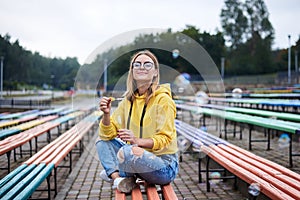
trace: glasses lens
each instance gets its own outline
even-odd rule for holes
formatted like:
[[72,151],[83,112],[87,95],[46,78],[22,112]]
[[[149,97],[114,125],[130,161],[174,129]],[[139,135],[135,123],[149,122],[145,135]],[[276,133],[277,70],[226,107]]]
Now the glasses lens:
[[137,69],[141,67],[141,63],[137,62],[135,62],[132,64],[133,68],[137,68]]
[[153,67],[153,63],[148,62],[144,63],[144,65],[145,69],[149,70]]

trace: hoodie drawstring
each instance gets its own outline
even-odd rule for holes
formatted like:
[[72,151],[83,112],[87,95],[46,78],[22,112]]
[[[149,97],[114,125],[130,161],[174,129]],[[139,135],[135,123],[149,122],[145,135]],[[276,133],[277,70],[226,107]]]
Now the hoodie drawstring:
[[[143,134],[143,120],[146,112],[146,108],[147,106],[145,103],[144,105],[140,121],[140,138],[142,138]],[[133,102],[131,102],[131,104],[128,117],[127,124],[127,129],[129,129],[130,125],[131,118],[133,105]]]

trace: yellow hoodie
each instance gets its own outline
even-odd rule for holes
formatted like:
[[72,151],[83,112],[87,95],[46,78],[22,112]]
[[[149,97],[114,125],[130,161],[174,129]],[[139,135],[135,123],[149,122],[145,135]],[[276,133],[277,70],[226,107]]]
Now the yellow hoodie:
[[[147,150],[157,155],[169,154],[173,154],[177,152],[177,139],[175,125],[174,120],[176,116],[176,107],[174,101],[172,100],[170,87],[169,84],[162,84],[155,92],[154,96],[152,97],[147,105],[144,117],[143,122],[142,138],[152,138],[154,142],[153,148]],[[117,136],[117,130],[127,128],[128,117],[131,105],[130,101],[124,98],[116,109],[111,116],[110,121],[111,121],[110,125],[106,126],[101,122],[100,123],[99,135],[102,140],[111,140]],[[129,129],[134,133],[135,137],[140,137],[140,123],[145,102],[145,95],[136,95],[136,99],[134,101],[132,106],[132,110],[130,120]]]

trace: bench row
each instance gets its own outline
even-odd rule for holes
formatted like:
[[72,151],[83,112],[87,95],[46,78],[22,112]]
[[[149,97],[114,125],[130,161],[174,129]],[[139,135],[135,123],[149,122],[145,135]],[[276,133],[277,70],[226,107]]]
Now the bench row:
[[[293,165],[293,157],[300,155],[292,152],[292,137],[296,134],[300,134],[300,124],[295,122],[285,121],[276,119],[260,117],[261,116],[256,116],[240,113],[232,112],[210,108],[203,108],[198,106],[194,106],[185,104],[176,104],[177,108],[181,110],[187,110],[185,111],[201,114],[203,115],[202,121],[204,126],[206,124],[205,120],[206,116],[215,117],[215,118],[224,120],[224,130],[225,137],[226,141],[228,132],[227,128],[228,122],[234,122],[234,135],[236,131],[235,128],[237,123],[244,125],[248,125],[249,133],[249,149],[251,150],[253,142],[267,142],[267,149],[270,149],[270,142],[271,130],[281,131],[288,134],[290,139],[289,144],[289,161],[291,168]],[[255,127],[259,127],[264,128],[267,135],[267,140],[256,140],[252,138],[252,132]],[[242,139],[242,133],[240,129],[240,139]],[[222,137],[222,133],[220,133],[220,137]],[[219,124],[221,125],[221,120]]]
[[[54,190],[56,196],[57,192],[57,168],[61,167],[60,164],[65,158],[69,157],[69,166],[62,166],[63,167],[69,167],[72,171],[72,151],[79,145],[78,153],[82,154],[83,146],[82,139],[93,127],[99,119],[101,117],[101,113],[95,112],[90,115],[86,117],[74,126],[47,145],[35,154],[20,166],[10,173],[0,181],[0,199],[26,199],[30,197],[33,193],[46,178],[47,180],[48,194],[48,198],[51,198],[51,191]],[[53,170],[54,172],[54,189],[51,188],[50,177]]]
[[[33,150],[32,143],[33,138],[35,141],[35,152],[37,152],[38,148],[38,137],[45,133],[47,133],[47,138],[48,144],[51,140],[51,135],[50,133],[52,129],[57,128],[58,130],[58,135],[62,134],[61,133],[61,128],[63,124],[66,124],[66,129],[70,128],[69,127],[69,122],[71,121],[75,121],[72,123],[76,123],[76,119],[84,114],[84,113],[80,111],[61,117],[57,118],[58,116],[53,116],[43,117],[47,119],[48,120],[44,123],[39,125],[22,132],[16,132],[16,134],[9,137],[1,141],[0,142],[0,155],[6,154],[7,156],[8,164],[7,168],[0,168],[3,169],[7,169],[9,173],[10,171],[10,158],[12,150],[14,153],[14,159],[16,162],[16,154],[17,156],[16,150],[19,146],[20,148],[20,152],[21,158],[23,153],[22,149],[22,145],[29,143],[29,152],[31,157],[32,155]],[[18,129],[13,129],[16,130]]]
[[[202,131],[182,121],[176,121],[176,127],[179,134],[185,136],[191,143],[194,147],[193,149],[198,151],[199,155],[199,182],[201,182],[201,172],[205,172],[206,178],[207,190],[210,191],[210,180],[215,179],[209,176],[210,172],[219,171],[223,171],[215,169],[211,170],[210,167],[209,160],[212,159],[225,169],[234,175],[234,178],[238,177],[249,185],[255,183],[259,186],[260,192],[272,199],[298,199],[300,195],[300,175],[284,167],[273,162],[258,156],[248,151],[224,141],[222,139],[212,136],[215,140],[219,140],[219,142],[210,142],[211,134]],[[201,152],[206,154],[206,170],[201,170],[201,162],[203,159],[200,154]],[[218,178],[221,179],[226,179],[231,177],[224,175]],[[207,142],[202,142],[207,140]]]

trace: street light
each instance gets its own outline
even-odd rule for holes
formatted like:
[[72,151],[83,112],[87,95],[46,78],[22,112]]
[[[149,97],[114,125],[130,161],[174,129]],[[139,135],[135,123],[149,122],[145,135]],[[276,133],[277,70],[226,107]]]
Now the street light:
[[108,68],[107,63],[107,59],[104,59],[104,92],[107,92],[107,66]]
[[298,84],[298,78],[299,80],[298,74],[299,70],[298,65],[298,52],[299,51],[295,50],[295,66],[296,80],[296,84]]
[[1,81],[1,85],[0,87],[1,93],[1,100],[3,97],[3,66],[4,56],[2,56],[0,57],[1,61],[1,79],[0,77]]
[[54,81],[55,75],[52,74],[51,77],[52,82],[51,80],[52,87],[52,91],[51,98],[53,101],[54,97]]
[[291,49],[290,40],[291,36],[289,34],[288,37],[289,42],[288,40],[289,43],[288,46],[289,44],[288,55],[288,84],[292,83],[291,82]]
[[225,58],[223,57],[221,57],[221,76],[223,80],[224,78],[224,72],[225,62]]

